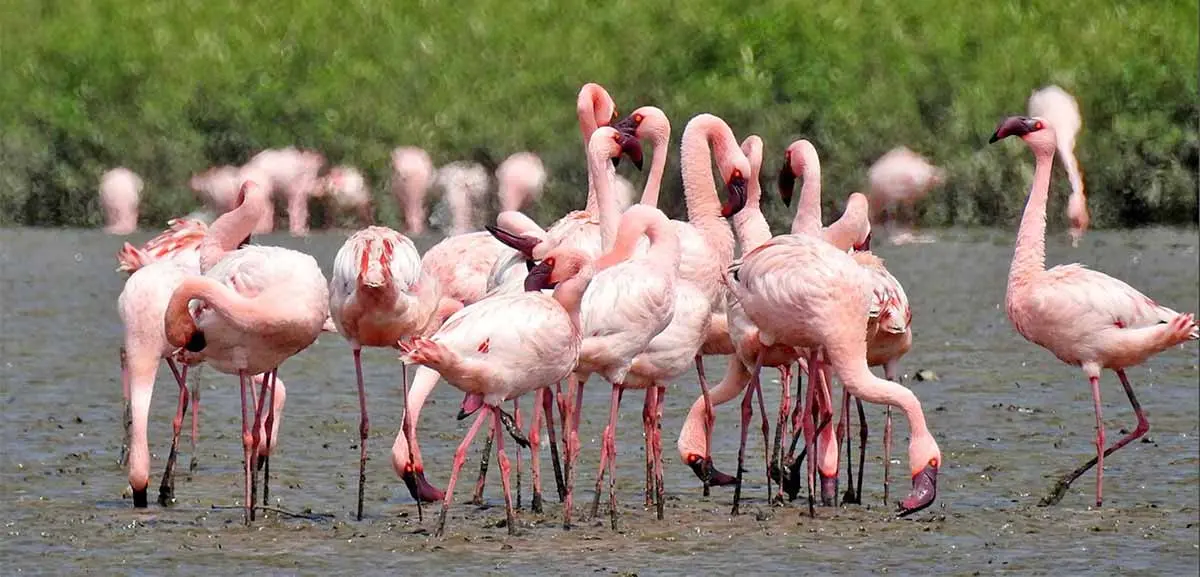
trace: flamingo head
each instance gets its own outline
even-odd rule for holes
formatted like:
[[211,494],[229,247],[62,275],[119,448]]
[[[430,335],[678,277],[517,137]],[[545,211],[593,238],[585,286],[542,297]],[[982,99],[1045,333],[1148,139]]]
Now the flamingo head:
[[937,488],[937,477],[942,460],[940,450],[931,436],[926,435],[914,439],[910,444],[909,455],[910,463],[913,468],[912,475],[912,489],[908,497],[899,503],[899,516],[903,517],[917,512],[926,508],[932,504],[936,498]]
[[485,225],[485,229],[499,241],[522,254],[528,259],[533,259],[535,250],[542,240],[533,236],[515,234],[493,225]]
[[626,155],[639,171],[643,169],[643,149],[636,135],[631,136],[617,131],[616,135],[617,143],[619,147],[620,153],[612,157],[614,167],[619,166],[621,155]]
[[780,170],[777,181],[778,191],[785,205],[790,206],[794,190],[796,176],[803,175],[810,158],[816,157],[815,147],[807,140],[801,139],[795,141],[785,150],[784,163]]
[[649,139],[665,141],[670,135],[670,123],[664,112],[660,108],[653,106],[644,106],[635,110],[627,116],[610,124],[611,127],[628,136],[640,139]]
[[1012,116],[1002,121],[989,139],[989,143],[993,143],[1011,136],[1019,137],[1036,150],[1041,151],[1047,150],[1052,151],[1056,145],[1056,137],[1053,127],[1044,119],[1036,117]]
[[524,286],[526,292],[555,288],[561,283],[579,276],[590,277],[591,264],[586,254],[577,249],[566,247],[560,247],[553,250],[540,262],[528,270]]
[[861,243],[857,244],[853,247],[853,252],[866,252],[870,251],[871,239],[871,231],[866,234]]
[[728,202],[722,206],[721,215],[726,218],[729,218],[741,211],[745,206],[747,202],[747,180],[746,175],[750,173],[748,166],[744,172],[741,168],[734,168],[725,183],[726,189],[728,196]]

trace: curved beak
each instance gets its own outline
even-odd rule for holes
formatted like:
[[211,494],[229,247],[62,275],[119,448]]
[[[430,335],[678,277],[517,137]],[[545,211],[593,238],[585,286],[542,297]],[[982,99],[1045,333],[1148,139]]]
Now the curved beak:
[[460,407],[460,410],[457,415],[457,420],[463,420],[480,409],[483,405],[483,398],[480,394],[467,393],[464,398]]
[[994,143],[1010,136],[1020,136],[1029,132],[1024,118],[1016,116],[1004,119],[989,139],[989,143]]
[[541,262],[529,269],[527,276],[524,282],[524,291],[531,292],[554,288],[554,284],[550,280],[550,278],[553,268],[544,262]]
[[904,517],[925,509],[933,503],[936,497],[938,466],[929,465],[913,476],[912,490],[908,497],[899,504],[899,517]]
[[780,170],[777,180],[778,191],[781,198],[786,206],[790,206],[793,194],[796,175],[793,172],[790,161],[785,161],[784,165]]
[[731,217],[742,210],[745,206],[747,201],[747,182],[745,178],[740,176],[732,179],[726,184],[726,187],[729,198],[728,203],[722,207],[722,216],[726,218]]
[[425,503],[438,502],[444,500],[444,493],[429,483],[425,477],[423,471],[406,470],[401,477],[413,498]]
[[[624,133],[620,133],[620,144],[621,154],[627,156],[639,171],[643,169],[643,149],[640,142],[636,136],[631,136]],[[612,160],[615,167],[619,165],[620,156],[615,156]]]
[[500,242],[520,252],[528,258],[532,258],[534,248],[542,241],[534,237],[514,234],[492,225],[486,225],[485,228],[490,233]]
[[608,125],[616,130],[624,136],[632,138],[637,138],[636,131],[638,127],[638,123],[634,119],[633,115],[631,114]]
[[696,455],[690,455],[686,462],[697,478],[703,481],[707,480],[710,486],[723,486],[732,485],[738,482],[736,478],[720,471],[716,469],[712,462],[711,458],[708,458]]

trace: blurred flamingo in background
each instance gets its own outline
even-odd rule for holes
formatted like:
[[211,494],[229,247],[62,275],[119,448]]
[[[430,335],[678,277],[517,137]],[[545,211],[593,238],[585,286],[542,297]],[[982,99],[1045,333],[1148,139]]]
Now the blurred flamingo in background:
[[[346,241],[336,255],[330,287],[330,311],[337,330],[350,344],[354,360],[360,405],[359,440],[360,444],[359,487],[357,505],[357,520],[362,517],[369,425],[361,359],[361,347],[396,347],[400,340],[422,335],[437,327],[431,327],[440,298],[440,290],[435,279],[421,272],[420,257],[412,241],[390,228],[371,226],[357,232]],[[407,397],[407,374],[405,370],[402,374],[402,389]],[[411,435],[406,416],[402,431]]]
[[[168,343],[186,349],[188,362],[207,362],[222,373],[239,375],[241,383],[245,485],[245,519],[247,523],[254,518],[258,461],[255,449],[259,443],[264,410],[269,431],[274,415],[265,398],[272,385],[270,381],[281,363],[315,342],[329,316],[328,284],[318,264],[310,255],[278,247],[249,245],[212,259],[212,251],[201,258],[204,275],[186,277],[173,292],[165,314],[165,327]],[[255,406],[254,402],[247,403],[246,394],[253,374],[271,372],[261,388],[252,427],[246,408]],[[245,204],[260,208],[268,201],[266,192],[254,182],[247,182],[242,189]],[[190,304],[193,299],[203,304],[193,311]]]
[[318,186],[318,175],[325,161],[324,157],[318,152],[289,147],[282,149],[270,149],[262,151],[250,159],[242,168],[241,181],[254,180],[267,188],[271,196],[282,194],[286,200],[289,223],[289,232],[294,236],[305,236],[308,232],[308,201]]
[[189,186],[205,206],[217,214],[222,214],[234,209],[241,181],[239,177],[240,167],[224,165],[212,167],[200,173],[192,175],[189,180]]
[[518,211],[524,209],[539,198],[546,181],[546,173],[543,163],[536,154],[529,152],[519,152],[511,155],[502,162],[496,170],[496,176],[498,183],[498,194],[501,211]]
[[[502,424],[519,444],[529,444],[516,429],[512,417],[499,408],[501,403],[560,381],[576,367],[581,343],[580,305],[594,269],[585,255],[571,249],[559,249],[531,270],[526,282],[527,292],[494,296],[470,305],[453,315],[430,338],[418,338],[403,344],[403,362],[425,365],[435,370],[454,386],[467,393],[457,418],[462,419],[483,408],[456,451],[452,470],[435,535],[442,536],[457,477],[465,461],[470,442],[490,412],[504,490],[507,527],[510,534],[516,534],[516,522],[509,482],[510,465],[504,449]],[[542,293],[542,288],[554,288],[553,296]]]
[[320,180],[316,189],[316,197],[324,194],[329,196],[331,208],[329,217],[336,225],[336,219],[339,213],[352,212],[356,214],[360,226],[365,227],[369,226],[373,223],[371,194],[364,177],[358,169],[345,165],[340,165],[332,168],[326,177]]
[[[874,222],[901,221],[902,231],[893,234],[891,241],[895,244],[904,244],[912,242],[929,242],[933,239],[915,236],[916,217],[914,205],[928,194],[930,190],[945,182],[945,171],[931,164],[921,156],[905,147],[897,147],[879,158],[869,171],[870,205],[875,211]],[[892,218],[892,211],[897,205],[896,218]]]
[[[1002,121],[989,141],[994,142],[1014,135],[1027,142],[1035,157],[1034,180],[1018,232],[1014,255],[1008,279],[1005,304],[1008,317],[1018,332],[1028,340],[1047,349],[1063,362],[1081,367],[1090,382],[1096,415],[1096,457],[1060,480],[1051,495],[1042,500],[1041,505],[1053,505],[1061,499],[1072,482],[1097,464],[1096,505],[1102,504],[1104,458],[1148,432],[1149,424],[1126,376],[1125,370],[1179,344],[1200,338],[1193,314],[1181,314],[1162,306],[1122,281],[1078,264],[1067,264],[1045,269],[1046,210],[1055,149],[1059,142],[1050,119],[1013,116]],[[1106,450],[1099,380],[1102,369],[1114,370],[1121,382],[1137,418],[1137,428]]]
[[118,235],[127,235],[137,230],[139,196],[144,186],[141,178],[129,169],[119,166],[106,172],[101,176],[99,188],[100,203],[106,223],[104,229],[106,233]]
[[1043,118],[1055,128],[1058,157],[1066,170],[1072,193],[1068,196],[1067,213],[1072,246],[1076,247],[1089,226],[1089,215],[1081,172],[1074,151],[1076,137],[1082,125],[1082,121],[1078,105],[1075,98],[1058,86],[1051,85],[1034,92],[1030,97],[1028,103],[1028,112],[1030,116]]
[[488,191],[489,179],[487,170],[479,163],[467,161],[456,161],[443,166],[437,170],[435,182],[443,191],[443,198],[450,213],[451,222],[446,226],[448,235],[460,235],[476,230],[474,205],[483,201]]
[[405,234],[411,237],[424,234],[426,226],[425,197],[434,179],[434,166],[428,154],[418,147],[398,147],[391,153],[392,169],[392,192],[403,215],[405,226]]

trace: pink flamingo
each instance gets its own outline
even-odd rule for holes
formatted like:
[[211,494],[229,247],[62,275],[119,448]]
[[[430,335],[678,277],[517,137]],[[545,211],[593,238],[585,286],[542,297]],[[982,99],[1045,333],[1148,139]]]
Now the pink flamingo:
[[[337,330],[350,344],[354,360],[360,405],[360,456],[357,519],[361,521],[365,481],[366,445],[369,429],[361,359],[361,347],[394,347],[402,339],[431,332],[441,293],[436,280],[421,271],[420,256],[411,240],[390,228],[372,226],[357,232],[348,239],[337,253],[330,288],[330,311]],[[407,372],[402,375],[402,388],[407,392]],[[403,430],[410,430],[406,422]]]
[[[311,256],[284,248],[250,245],[225,254],[200,276],[185,278],[173,292],[165,314],[165,329],[168,342],[189,352],[191,362],[207,362],[220,372],[238,375],[241,382],[245,468],[245,519],[248,524],[254,517],[257,461],[254,447],[258,446],[264,409],[268,431],[274,417],[264,398],[272,387],[270,374],[261,389],[252,432],[247,411],[246,390],[253,374],[268,372],[274,374],[281,363],[315,342],[329,316],[328,284],[318,264]],[[259,205],[267,202],[266,194],[255,182],[243,186],[244,202]],[[193,298],[204,303],[194,313],[188,308]]]
[[869,171],[869,179],[871,196],[869,204],[878,211],[878,218],[873,220],[888,220],[890,207],[900,204],[899,213],[907,213],[906,220],[910,229],[895,235],[892,240],[893,244],[903,244],[911,242],[928,242],[913,235],[911,228],[915,227],[916,218],[914,205],[928,194],[930,190],[939,186],[945,181],[945,171],[931,164],[921,156],[905,147],[897,147],[879,158]]
[[546,180],[546,173],[543,163],[536,154],[529,152],[519,152],[511,155],[502,162],[496,170],[496,174],[501,211],[519,211],[539,198]]
[[435,183],[443,189],[443,196],[451,214],[452,221],[449,227],[449,235],[461,235],[475,230],[473,205],[484,200],[488,189],[488,172],[481,164],[467,161],[458,161],[443,166],[437,171]]
[[199,247],[208,234],[208,225],[201,220],[186,218],[176,218],[168,221],[168,229],[148,241],[139,248],[126,242],[117,254],[118,266],[117,271],[132,273],[152,263],[162,261],[171,261],[179,263],[189,270],[195,270],[194,274],[199,274]]
[[123,166],[106,171],[101,177],[99,188],[100,201],[106,223],[104,230],[107,234],[126,235],[137,230],[137,223],[139,196],[143,188],[143,180],[136,174]]
[[265,150],[256,155],[243,167],[242,180],[255,179],[260,178],[259,174],[267,177],[266,181],[255,180],[267,186],[272,195],[281,193],[286,197],[289,223],[289,232],[294,236],[305,236],[308,232],[308,201],[318,185],[318,174],[325,162],[324,156],[317,152],[289,147],[284,149],[271,149]]
[[393,170],[392,183],[392,192],[403,214],[405,222],[405,233],[409,236],[418,236],[424,233],[426,228],[425,203],[426,194],[434,179],[434,166],[428,154],[418,147],[399,147],[393,150],[391,157]]
[[800,139],[793,142],[785,151],[785,161],[778,177],[778,188],[785,205],[791,206],[796,176],[801,176],[803,180],[797,211],[792,222],[791,233],[797,234],[809,227],[818,231],[820,238],[842,250],[860,250],[870,233],[867,198],[859,193],[853,193],[849,196],[842,217],[827,227],[822,228],[821,185],[821,168],[818,154],[814,146],[807,140]]
[[[741,264],[731,267],[727,282],[748,316],[759,329],[759,341],[766,346],[782,344],[814,351],[820,350],[850,394],[869,402],[899,406],[910,421],[911,438],[909,449],[910,468],[913,474],[913,492],[901,504],[901,515],[907,515],[929,506],[936,497],[936,477],[942,462],[940,450],[926,426],[919,402],[910,390],[898,384],[875,377],[868,368],[866,338],[870,301],[864,287],[869,286],[865,270],[848,255],[810,233],[780,236],[745,255]],[[761,351],[752,375],[752,388],[756,386],[765,355]],[[813,366],[819,358],[815,353],[810,356],[810,373],[820,374],[820,368]],[[814,401],[819,384],[809,386],[809,399]]]
[[224,165],[209,168],[203,172],[192,175],[189,181],[189,186],[197,195],[206,207],[220,215],[234,208],[241,182],[239,178],[240,168],[235,166]]
[[[514,250],[499,241],[485,230],[445,238],[426,252],[422,259],[422,268],[437,279],[449,306],[465,306],[479,301],[487,294],[488,282],[491,272],[498,262],[513,256]],[[421,409],[426,399],[438,382],[438,373],[426,367],[420,367],[415,374],[406,404],[406,413],[413,431],[411,448],[402,431],[396,438],[392,451],[393,467],[406,484],[415,499],[430,502],[442,500],[442,493],[425,479],[416,431]],[[586,152],[588,140],[598,127],[611,121],[615,115],[615,105],[607,91],[597,84],[587,83],[581,90],[577,99],[577,114]],[[553,457],[557,454],[551,419],[546,419]],[[559,498],[565,498],[565,488],[559,482]],[[589,190],[589,206],[594,204],[594,192]],[[505,230],[516,231],[505,221]],[[538,228],[527,232],[534,235],[542,230]],[[520,219],[527,224],[533,221]]]
[[[509,483],[510,464],[504,450],[504,439],[499,430],[502,423],[520,444],[527,444],[516,429],[512,418],[499,407],[500,403],[561,381],[576,367],[581,343],[580,304],[594,269],[584,254],[568,249],[560,249],[531,270],[526,282],[529,291],[518,294],[500,295],[470,305],[451,316],[432,337],[415,339],[402,347],[405,353],[400,359],[407,363],[422,364],[434,369],[450,383],[468,394],[457,418],[463,418],[484,407],[455,453],[454,465],[444,497],[436,536],[442,536],[455,485],[471,441],[490,412],[493,419],[491,435],[495,438],[504,491],[507,525],[510,534],[516,534],[516,523]],[[554,288],[553,295],[542,294],[542,288]]]
[[[989,142],[1017,135],[1028,144],[1035,157],[1034,181],[1018,232],[1014,256],[1008,279],[1005,305],[1008,317],[1018,332],[1028,340],[1048,350],[1063,362],[1081,367],[1090,382],[1096,415],[1096,457],[1060,480],[1053,493],[1042,501],[1041,505],[1052,505],[1060,500],[1072,482],[1093,466],[1097,466],[1096,506],[1102,505],[1103,466],[1105,457],[1142,436],[1149,430],[1149,424],[1126,376],[1125,369],[1140,364],[1149,358],[1179,344],[1200,338],[1193,315],[1179,313],[1159,305],[1121,280],[1073,263],[1045,269],[1046,208],[1056,142],[1055,128],[1045,118],[1011,117],[1001,122]],[[1101,369],[1109,369],[1117,374],[1133,407],[1138,423],[1133,431],[1106,450],[1099,383]]]
[[331,218],[336,222],[336,213],[351,211],[356,212],[361,227],[371,226],[374,221],[372,214],[371,194],[364,177],[359,170],[350,166],[340,165],[332,168],[327,176],[319,180],[315,195],[330,194],[332,202],[332,213]]
[[1028,112],[1030,116],[1046,119],[1055,129],[1058,156],[1066,171],[1072,192],[1068,198],[1067,213],[1072,246],[1076,248],[1089,225],[1089,215],[1082,176],[1074,151],[1076,137],[1082,125],[1082,121],[1078,105],[1074,97],[1059,87],[1051,85],[1034,92],[1030,97],[1028,103]]
[[[125,328],[125,341],[121,353],[124,396],[129,401],[127,417],[129,437],[129,479],[136,507],[146,507],[149,466],[149,454],[146,436],[149,406],[160,359],[166,359],[181,391],[175,420],[171,453],[160,490],[159,502],[165,506],[173,500],[173,475],[178,438],[188,403],[187,365],[178,368],[173,359],[176,349],[167,342],[164,317],[172,293],[186,278],[201,274],[200,260],[196,246],[205,245],[209,253],[234,249],[244,242],[260,211],[255,204],[243,204],[220,218],[207,233],[197,240],[194,234],[188,236],[191,257],[178,259],[164,258],[143,264],[150,257],[143,257],[127,281],[118,300],[118,309]],[[195,451],[198,435],[199,391],[193,391],[192,432],[192,469],[196,468]],[[269,448],[256,443],[256,450],[262,454],[269,454]],[[152,247],[153,241],[143,251],[149,254],[161,254]],[[169,231],[155,240],[162,240],[169,237]],[[283,399],[281,394],[277,405],[281,410]]]

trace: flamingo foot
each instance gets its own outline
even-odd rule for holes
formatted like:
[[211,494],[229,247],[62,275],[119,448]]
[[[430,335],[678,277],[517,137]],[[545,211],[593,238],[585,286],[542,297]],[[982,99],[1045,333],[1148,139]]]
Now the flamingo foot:
[[909,496],[900,503],[898,517],[904,517],[922,510],[931,505],[936,497],[936,491],[938,467],[934,465],[929,465],[913,476],[912,490]]
[[697,457],[693,456],[687,463],[697,477],[702,481],[707,480],[710,486],[726,486],[736,484],[736,478],[720,471],[713,465],[711,457]]
[[831,476],[827,476],[819,472],[820,480],[822,506],[827,507],[836,506],[839,481],[837,474]]
[[410,469],[404,473],[401,477],[414,499],[424,503],[430,503],[442,501],[444,497],[444,493],[426,480],[423,470],[417,470],[415,471]]

